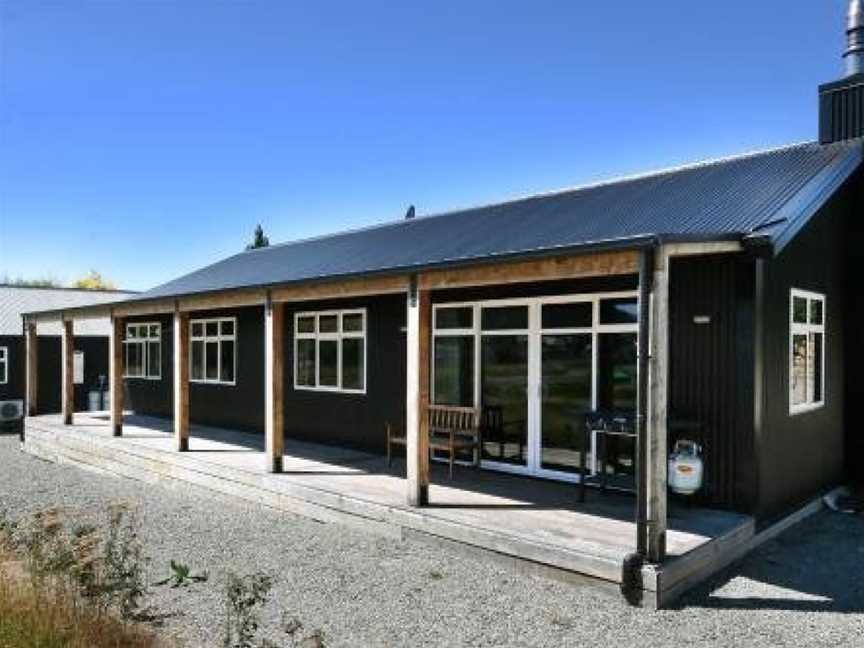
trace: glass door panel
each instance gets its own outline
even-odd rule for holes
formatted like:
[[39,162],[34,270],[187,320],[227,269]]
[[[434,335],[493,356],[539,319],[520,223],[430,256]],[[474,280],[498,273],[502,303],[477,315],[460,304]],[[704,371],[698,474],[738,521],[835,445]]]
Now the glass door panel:
[[585,413],[591,410],[592,400],[592,337],[590,333],[580,334],[555,334],[542,336],[541,357],[541,444],[540,449],[541,469],[569,472],[578,472],[580,465],[580,454],[583,450],[583,432],[582,427]]
[[482,361],[481,368],[481,399],[483,408],[484,430],[482,460],[524,466],[528,463],[528,335],[517,335],[488,335],[481,338]]
[[[637,333],[603,333],[598,336],[598,409],[603,410],[613,410],[628,414],[635,414],[637,403]],[[635,489],[636,442],[633,437],[609,435],[606,439],[604,468],[607,474],[621,478],[622,486]]]

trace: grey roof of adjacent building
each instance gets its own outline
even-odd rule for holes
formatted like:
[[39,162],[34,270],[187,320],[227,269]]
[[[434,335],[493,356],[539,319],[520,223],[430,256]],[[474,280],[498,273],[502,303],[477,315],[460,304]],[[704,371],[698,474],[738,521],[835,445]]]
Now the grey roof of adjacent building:
[[154,299],[225,290],[401,271],[414,271],[449,265],[592,248],[631,247],[640,242],[666,240],[740,240],[772,245],[779,251],[862,162],[862,144],[858,140],[827,145],[804,143],[617,180],[526,197],[505,202],[406,220],[242,252],[140,294],[136,299]]
[[[0,284],[0,335],[22,335],[22,314],[37,311],[54,310],[114,302],[127,299],[138,294],[128,291],[110,291],[57,288],[26,287]],[[75,335],[106,336],[110,334],[110,321],[106,318],[81,319],[75,323]],[[38,335],[61,335],[61,328],[59,322],[38,324]]]

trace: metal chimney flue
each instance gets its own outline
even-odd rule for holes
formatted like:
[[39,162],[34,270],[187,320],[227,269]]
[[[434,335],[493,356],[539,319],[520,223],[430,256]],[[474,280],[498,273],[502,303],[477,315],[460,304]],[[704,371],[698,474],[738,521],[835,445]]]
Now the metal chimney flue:
[[843,55],[846,61],[846,72],[848,76],[864,73],[864,7],[861,0],[850,0],[847,21],[847,48]]

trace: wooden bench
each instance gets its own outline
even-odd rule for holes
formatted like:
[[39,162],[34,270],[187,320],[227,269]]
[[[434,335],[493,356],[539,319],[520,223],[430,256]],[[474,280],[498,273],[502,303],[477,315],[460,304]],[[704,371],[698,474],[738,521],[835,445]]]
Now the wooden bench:
[[[430,456],[433,451],[447,452],[449,457],[449,478],[452,479],[456,453],[462,451],[472,451],[474,467],[479,466],[482,443],[479,412],[476,408],[433,405],[427,407],[429,443]],[[407,446],[407,438],[404,431],[404,426],[399,428],[387,421],[385,425],[387,436],[387,454],[388,466],[392,466],[392,446],[397,445]]]

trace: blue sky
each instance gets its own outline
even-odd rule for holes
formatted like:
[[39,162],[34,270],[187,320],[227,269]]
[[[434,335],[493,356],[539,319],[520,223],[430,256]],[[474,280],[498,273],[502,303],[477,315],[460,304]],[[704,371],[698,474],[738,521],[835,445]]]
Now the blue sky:
[[599,2],[563,1],[311,2],[110,2],[3,0],[0,4],[0,276],[47,276],[68,282],[94,268],[124,288],[145,289],[242,249],[258,221],[275,242],[400,218],[412,202],[420,215],[701,159],[815,138],[817,84],[841,77],[845,0],[729,0],[721,3],[686,0]]

